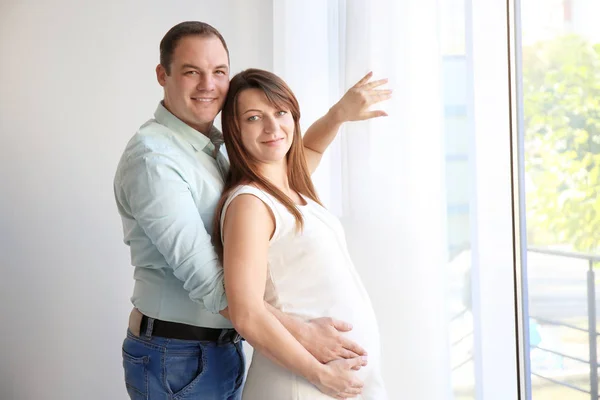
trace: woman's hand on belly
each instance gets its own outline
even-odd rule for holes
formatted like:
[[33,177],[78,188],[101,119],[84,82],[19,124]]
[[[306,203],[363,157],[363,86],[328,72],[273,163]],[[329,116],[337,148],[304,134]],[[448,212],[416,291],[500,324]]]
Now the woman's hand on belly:
[[323,365],[316,374],[316,379],[310,381],[322,392],[331,396],[337,399],[353,398],[362,393],[362,389],[364,384],[357,376],[355,372],[367,364],[366,357],[357,357],[350,359],[345,359],[335,360]]

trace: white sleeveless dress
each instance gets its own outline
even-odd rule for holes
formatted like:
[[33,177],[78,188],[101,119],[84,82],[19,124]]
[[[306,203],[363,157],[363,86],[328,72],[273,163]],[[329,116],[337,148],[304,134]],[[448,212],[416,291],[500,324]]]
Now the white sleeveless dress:
[[[304,230],[296,234],[294,216],[272,196],[255,187],[245,185],[235,189],[225,203],[221,218],[222,227],[227,208],[233,199],[241,194],[251,194],[263,201],[275,216],[275,231],[270,243],[268,258],[268,274],[265,293],[265,301],[284,312],[308,320],[320,317],[331,317],[351,323],[354,329],[344,334],[368,351],[368,365],[355,373],[365,384],[362,395],[355,398],[365,400],[386,400],[387,396],[380,371],[380,342],[377,322],[369,297],[349,256],[342,226],[337,218],[317,203],[307,198],[305,206],[297,206],[304,218]],[[243,393],[243,400],[308,400],[331,399],[305,379],[275,364],[256,350],[253,355]]]

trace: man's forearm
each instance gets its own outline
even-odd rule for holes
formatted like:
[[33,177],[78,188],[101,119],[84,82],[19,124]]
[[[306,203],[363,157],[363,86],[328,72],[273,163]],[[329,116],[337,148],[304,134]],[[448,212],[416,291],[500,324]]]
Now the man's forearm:
[[265,302],[266,307],[268,311],[272,313],[289,332],[301,343],[303,343],[302,338],[302,334],[305,328],[305,322],[297,317],[291,316],[287,314]]
[[[295,338],[302,343],[301,339],[305,326],[304,322],[300,319],[296,317],[291,316],[272,306],[269,303],[265,302],[265,307],[292,335]],[[229,311],[227,307],[226,309],[219,311],[221,315],[228,319],[230,319]]]
[[317,384],[323,376],[324,370],[321,363],[308,351],[266,307],[257,307],[241,311],[237,315],[232,314],[232,322],[237,331],[245,338],[252,347],[277,364],[291,371],[304,377],[312,383]]
[[[333,360],[344,358],[353,358],[359,356],[367,356],[366,352],[361,346],[354,342],[344,338],[340,333],[350,331],[353,327],[346,322],[327,317],[317,318],[310,321],[305,321],[301,318],[290,315],[276,308],[265,302],[265,310],[275,318],[281,326],[321,363],[327,363]],[[220,312],[225,317],[230,319],[228,309],[225,309]]]
[[231,320],[229,313],[229,311],[228,307],[224,309],[219,312],[221,315],[229,320]]

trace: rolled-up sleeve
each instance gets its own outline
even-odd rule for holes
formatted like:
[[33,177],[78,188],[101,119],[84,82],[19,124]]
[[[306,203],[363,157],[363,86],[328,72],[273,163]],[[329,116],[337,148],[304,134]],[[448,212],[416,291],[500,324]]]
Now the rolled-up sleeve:
[[132,216],[165,259],[175,276],[181,280],[191,299],[202,304],[209,312],[217,313],[227,307],[223,279],[223,271],[191,192],[182,169],[173,157],[162,154],[145,154],[129,161],[121,176],[121,190],[127,201]]

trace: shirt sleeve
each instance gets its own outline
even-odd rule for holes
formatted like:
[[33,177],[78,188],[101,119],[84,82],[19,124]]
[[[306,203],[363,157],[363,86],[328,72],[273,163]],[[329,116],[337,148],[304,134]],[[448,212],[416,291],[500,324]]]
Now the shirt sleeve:
[[169,155],[159,154],[146,154],[128,162],[122,176],[122,189],[133,217],[163,256],[177,278],[183,282],[183,286],[189,293],[191,299],[204,305],[211,312],[216,313],[228,307],[224,289],[224,274],[208,233],[192,196],[189,185],[175,159]]

